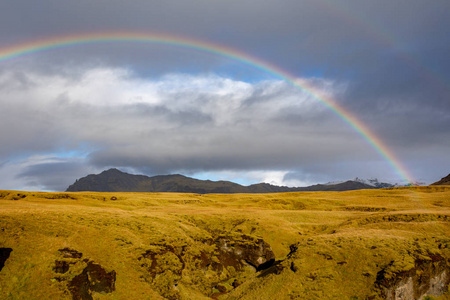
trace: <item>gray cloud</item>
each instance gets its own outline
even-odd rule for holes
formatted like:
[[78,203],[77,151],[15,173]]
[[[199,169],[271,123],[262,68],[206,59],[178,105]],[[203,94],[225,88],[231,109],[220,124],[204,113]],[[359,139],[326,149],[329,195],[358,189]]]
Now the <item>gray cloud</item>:
[[[308,95],[281,81],[264,81],[252,84],[212,75],[193,75],[173,74],[154,80],[144,80],[123,69],[95,69],[86,71],[84,76],[74,78],[28,72],[25,81],[30,83],[25,87],[19,84],[3,85],[2,94],[8,95],[3,102],[4,108],[1,124],[4,129],[12,122],[8,116],[21,119],[2,138],[1,142],[9,146],[2,148],[4,157],[30,153],[56,152],[60,149],[77,149],[82,144],[87,154],[86,160],[97,169],[113,166],[129,167],[155,173],[169,173],[181,170],[197,171],[230,170],[250,171],[255,169],[264,170],[298,168],[319,158],[323,161],[354,159],[362,161],[375,155],[350,128],[342,129],[342,121]],[[51,171],[66,168],[72,164],[50,162],[27,167],[19,176],[29,178],[46,168]],[[12,82],[25,80],[4,73],[5,80]],[[349,149],[364,148],[360,153],[351,153]],[[333,84],[327,83],[328,89],[333,89]]]
[[35,164],[25,167],[17,176],[17,178],[24,181],[26,186],[36,187],[40,189],[61,191],[65,190],[68,186],[74,182],[73,178],[78,178],[88,175],[92,169],[82,161],[75,159],[61,159],[57,158],[52,161],[46,162],[38,162]]
[[[37,178],[35,170],[50,175],[59,162],[44,163],[35,161],[36,167],[22,164],[23,158],[74,151],[79,161],[61,164],[61,168],[100,170],[107,166],[121,166],[148,173],[185,171],[192,174],[205,171],[284,172],[286,180],[308,181],[336,180],[359,176],[396,176],[389,165],[359,136],[321,104],[269,74],[224,57],[176,47],[130,43],[114,43],[66,47],[0,63],[0,122],[1,128],[0,171],[17,166],[17,178]],[[447,0],[373,1],[338,0],[300,1],[198,1],[84,1],[68,2],[45,0],[38,2],[19,0],[2,3],[0,9],[0,37],[3,48],[27,41],[82,32],[130,31],[143,32],[160,32],[195,38],[226,45],[273,64],[297,77],[307,78],[322,90],[327,89],[345,109],[353,113],[385,143],[419,180],[431,182],[445,175],[450,167],[447,157],[450,137],[450,62],[448,58],[450,7]],[[51,186],[51,180],[41,179],[45,186]]]

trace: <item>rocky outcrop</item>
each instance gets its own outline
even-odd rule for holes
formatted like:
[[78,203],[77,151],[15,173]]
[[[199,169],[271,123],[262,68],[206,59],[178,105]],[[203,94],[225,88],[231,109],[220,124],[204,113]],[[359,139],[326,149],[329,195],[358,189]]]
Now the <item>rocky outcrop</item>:
[[12,249],[10,248],[0,248],[0,271],[2,270],[6,261],[10,256],[10,254],[12,251]]
[[63,248],[58,250],[64,258],[71,258],[78,259],[82,258],[82,256],[83,254],[75,250],[67,248]]
[[[450,283],[450,261],[446,258],[438,251],[429,251],[425,249],[411,250],[393,260],[381,268],[376,274],[373,290],[363,299],[373,300],[377,299],[396,300],[420,300],[427,299],[426,296],[441,296],[448,292],[448,288]],[[297,273],[301,267],[295,259],[298,258],[299,249],[305,244],[297,243],[290,246],[290,251],[285,261],[281,261],[260,274],[259,277],[263,277],[269,274],[278,274],[288,268],[292,272]],[[333,260],[333,257],[327,253],[320,251],[315,252],[327,260]],[[448,249],[448,242],[439,240],[438,249]],[[344,266],[351,262],[340,260],[335,263],[340,266]],[[317,279],[314,274],[305,275],[313,281]],[[370,272],[360,273],[369,279],[372,276]],[[356,296],[349,299],[361,299]],[[376,249],[376,245],[369,248]]]
[[275,257],[270,246],[264,240],[260,239],[254,240],[250,237],[242,234],[241,240],[234,240],[228,237],[221,237],[215,240],[215,241],[220,253],[217,257],[223,266],[232,265],[238,269],[241,269],[246,264],[254,267],[256,271],[264,270],[271,266],[275,262]]
[[103,293],[110,293],[115,290],[115,286],[116,274],[114,270],[110,272],[106,272],[100,265],[92,262],[88,262],[88,265],[84,269],[81,274],[74,277],[68,284],[68,288],[72,294],[74,300],[89,300],[93,299],[92,292]]
[[[163,244],[154,245],[138,258],[143,269],[145,280],[164,297],[170,299],[179,299],[178,286],[179,282],[183,282],[189,278],[191,285],[195,285],[208,296],[213,297],[226,293],[231,289],[239,286],[240,282],[235,278],[237,274],[251,270],[255,272],[268,268],[275,262],[275,256],[269,244],[262,239],[246,235],[230,236],[223,235],[218,237],[199,241],[193,244],[178,246]],[[230,284],[222,284],[228,282]]]
[[426,296],[440,296],[446,292],[450,281],[450,266],[441,256],[434,256],[429,260],[424,260],[416,259],[414,267],[408,271],[396,272],[391,272],[392,263],[381,270],[377,275],[377,279],[375,285],[378,292],[384,299],[391,300],[395,300],[422,299]]
[[[100,293],[112,293],[115,289],[116,273],[114,270],[107,272],[102,266],[87,259],[82,259],[83,254],[75,250],[67,248],[59,250],[61,258],[55,261],[55,264],[53,270],[55,274],[54,280],[60,282],[67,282],[67,289],[71,292],[73,300],[93,300],[93,292]],[[72,265],[83,265],[85,266],[83,270],[80,274],[73,276],[69,273]]]

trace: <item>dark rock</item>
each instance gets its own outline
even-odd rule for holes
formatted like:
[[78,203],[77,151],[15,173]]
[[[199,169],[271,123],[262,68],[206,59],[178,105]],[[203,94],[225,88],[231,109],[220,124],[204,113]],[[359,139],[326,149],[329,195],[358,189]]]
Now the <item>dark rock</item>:
[[108,273],[98,264],[92,263],[94,262],[89,262],[87,267],[82,271],[82,273],[76,276],[69,282],[68,287],[69,290],[72,294],[74,300],[93,300],[92,292],[105,293],[112,293],[115,289],[116,273],[114,270]]
[[280,264],[279,264],[275,266],[274,267],[275,271],[273,272],[277,275],[281,274],[284,269],[284,266]]
[[298,269],[297,265],[293,262],[291,262],[290,268],[293,272],[297,272],[298,270]]
[[78,252],[78,251],[67,248],[63,248],[65,249],[59,249],[58,251],[62,254],[64,258],[73,258],[78,259],[82,257],[82,253]]
[[282,272],[286,267],[283,263],[282,265],[283,261],[281,260],[277,260],[279,261],[276,261],[268,268],[262,271],[261,272],[261,273],[256,277],[261,278],[265,277],[271,274],[280,275]]
[[297,244],[293,244],[289,246],[290,250],[290,251],[287,256],[288,258],[290,257],[297,252],[299,245]]
[[219,284],[216,286],[217,290],[219,290],[220,293],[225,293],[227,292],[227,288],[223,285]]
[[72,279],[68,285],[68,290],[72,293],[73,299],[74,300],[94,300],[90,291],[90,284],[89,277],[86,271],[84,269],[83,272]]
[[11,251],[12,253],[12,248],[0,248],[0,272],[4,266],[4,265],[6,261],[10,256]]
[[204,269],[211,265],[214,262],[211,259],[210,255],[208,255],[205,251],[201,251],[199,257],[195,257],[200,261],[200,266],[198,266],[202,269]]
[[69,270],[69,266],[70,266],[68,262],[64,261],[60,261],[56,260],[55,263],[55,265],[53,269],[56,273],[65,273]]
[[232,284],[233,288],[236,288],[242,284],[236,279],[235,279]]
[[255,239],[251,237],[243,235],[239,240],[226,237],[220,237],[215,242],[219,249],[220,253],[219,259],[224,266],[232,266],[239,270],[242,268],[244,262],[248,263],[258,271],[269,268],[275,261],[275,256],[269,244],[267,244],[263,239]]
[[95,292],[102,293],[112,293],[115,289],[116,273],[114,270],[108,273],[98,264],[90,262],[85,269],[90,279],[90,290]]

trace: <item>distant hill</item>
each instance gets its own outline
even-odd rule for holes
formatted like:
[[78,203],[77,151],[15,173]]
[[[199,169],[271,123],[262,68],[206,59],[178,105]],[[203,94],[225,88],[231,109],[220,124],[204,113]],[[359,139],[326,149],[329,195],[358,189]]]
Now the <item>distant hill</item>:
[[176,192],[205,194],[210,193],[266,193],[281,192],[304,191],[340,191],[364,189],[374,189],[374,186],[358,181],[349,181],[333,184],[319,184],[306,187],[293,187],[277,186],[266,183],[262,183],[244,186],[228,181],[220,181],[200,180],[177,174],[173,175],[162,175],[150,177],[143,175],[137,175],[129,174],[113,168],[96,175],[92,174],[79,179],[73,184],[68,187],[66,191],[85,191],[108,192]]
[[151,177],[143,175],[134,175],[123,172],[117,169],[110,169],[97,175],[92,174],[79,179],[65,191],[86,191],[109,192],[180,192],[203,193],[234,193],[245,192],[245,187],[228,181],[218,181],[200,180],[177,174],[173,175],[162,175]]
[[450,174],[440,180],[430,185],[450,185]]

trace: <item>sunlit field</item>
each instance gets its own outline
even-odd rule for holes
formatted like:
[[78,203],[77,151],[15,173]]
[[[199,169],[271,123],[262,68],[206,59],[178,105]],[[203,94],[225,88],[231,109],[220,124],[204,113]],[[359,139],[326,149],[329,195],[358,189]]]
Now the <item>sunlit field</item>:
[[[0,252],[4,265],[0,272],[0,299],[301,299],[388,299],[400,286],[410,287],[415,295],[431,293],[430,279],[435,290],[448,291],[450,251],[450,185],[341,192],[306,192],[271,194],[209,194],[153,193],[92,193],[88,192],[62,193],[0,191]],[[433,299],[450,299],[447,294]]]

